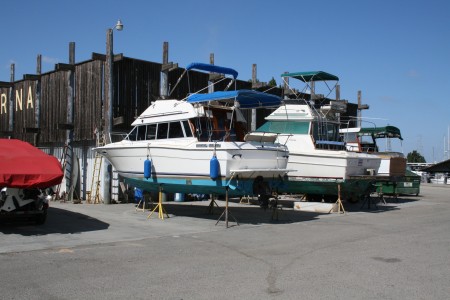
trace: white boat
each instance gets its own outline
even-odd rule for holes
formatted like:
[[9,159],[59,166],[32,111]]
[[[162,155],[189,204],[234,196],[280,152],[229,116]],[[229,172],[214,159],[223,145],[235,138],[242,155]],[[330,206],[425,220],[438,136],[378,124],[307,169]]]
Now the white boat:
[[[287,168],[294,170],[288,174],[289,182],[286,192],[306,194],[311,198],[328,198],[335,199],[339,192],[339,185],[341,192],[341,198],[355,200],[369,192],[372,181],[361,178],[379,168],[380,158],[374,155],[347,151],[339,135],[339,114],[347,110],[344,101],[331,101],[324,106],[304,98],[305,94],[295,93],[293,99],[285,99],[283,104],[266,118],[266,123],[258,129],[258,131],[279,133],[278,141],[288,146],[290,154]],[[338,80],[337,76],[324,72],[301,72],[285,74],[281,76],[299,79],[307,83],[328,80]]]
[[383,127],[367,127],[363,128],[359,127],[349,128],[341,128],[340,132],[343,137],[345,143],[348,151],[375,154],[381,158],[381,162],[380,166],[377,170],[377,174],[388,176],[401,176],[405,175],[406,165],[406,159],[403,153],[389,150],[385,151],[380,151],[377,140],[384,139],[396,139],[403,140],[399,129],[394,126],[385,126]]
[[[377,183],[377,191],[386,194],[413,194],[418,195],[420,191],[420,186],[421,176],[408,169],[406,159],[403,153],[391,150],[391,139],[403,140],[400,129],[394,126],[388,126],[378,127],[374,126],[368,127],[341,128],[340,132],[344,139],[346,146],[349,151],[369,153],[379,156],[381,159],[380,167],[375,172],[381,177],[387,177]],[[379,140],[386,140],[387,144],[385,151],[381,151],[379,145]]]
[[[95,149],[99,153],[108,159],[120,175],[133,186],[149,191],[163,190],[170,193],[179,193],[248,195],[261,194],[276,189],[286,183],[282,180],[288,170],[286,169],[289,153],[286,146],[275,142],[276,135],[245,133],[245,120],[241,112],[242,109],[258,107],[270,107],[279,105],[281,99],[276,96],[248,90],[239,90],[190,95],[186,100],[159,100],[154,102],[132,123],[134,127],[124,139]],[[229,69],[210,65],[196,64],[196,69],[225,73]]]
[[435,173],[433,177],[431,179],[430,177],[430,182],[434,184],[450,184],[446,173]]

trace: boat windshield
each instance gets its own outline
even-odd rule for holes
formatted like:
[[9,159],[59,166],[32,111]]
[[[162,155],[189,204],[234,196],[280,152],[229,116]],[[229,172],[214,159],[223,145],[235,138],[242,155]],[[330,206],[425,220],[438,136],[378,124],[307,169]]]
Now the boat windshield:
[[169,139],[189,137],[193,137],[192,131],[187,120],[181,121],[165,122],[159,123],[138,125],[133,128],[126,138],[126,140],[133,141],[140,141],[160,139]]
[[274,133],[293,134],[309,134],[309,122],[284,121],[268,121],[256,130],[259,132],[270,132]]

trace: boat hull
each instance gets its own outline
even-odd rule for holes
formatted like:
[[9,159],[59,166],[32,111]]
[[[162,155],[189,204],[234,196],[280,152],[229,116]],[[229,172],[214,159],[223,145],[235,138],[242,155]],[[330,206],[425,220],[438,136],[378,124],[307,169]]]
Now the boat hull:
[[289,176],[288,184],[283,186],[286,193],[298,194],[302,194],[310,200],[330,200],[335,201],[340,194],[341,200],[348,200],[354,202],[358,201],[368,194],[374,191],[374,180],[364,179],[342,179],[320,178],[315,178],[297,177]]
[[[156,192],[161,190],[165,192],[172,193],[199,194],[208,194],[223,195],[228,192],[228,196],[236,196],[259,195],[258,190],[255,188],[258,180],[254,178],[231,179],[231,180],[220,179],[212,180],[208,178],[172,178],[155,176],[154,178],[144,179],[146,178],[125,178],[125,181],[133,186],[140,188],[147,191]],[[268,188],[269,193],[272,191],[284,190],[288,183],[286,178],[281,177],[264,178],[264,183]]]
[[291,150],[288,164],[288,168],[295,171],[289,172],[289,176],[296,177],[314,178],[325,179],[347,179],[351,176],[366,175],[368,174],[368,170],[377,170],[380,164],[380,159],[376,156],[372,155],[342,151],[324,151],[318,150],[314,152],[302,152]]
[[381,161],[378,157],[371,155],[359,154],[342,151],[317,151],[313,154],[309,153],[291,152],[288,165],[288,169],[295,170],[288,173],[288,184],[284,185],[286,193],[303,194],[316,198],[331,198],[336,199],[339,194],[338,190],[340,185],[341,199],[351,199],[355,201],[373,191],[373,186],[374,180],[363,177],[356,179],[350,178],[354,176],[368,175],[368,170],[377,170]]
[[[189,140],[172,143],[168,141],[163,143],[129,142],[122,142],[110,144],[95,149],[98,152],[109,160],[116,170],[129,184],[147,191],[157,191],[161,189],[170,193],[186,193],[225,194],[227,190],[230,195],[249,195],[260,194],[263,189],[274,190],[282,187],[285,183],[284,177],[287,171],[288,152],[286,147],[277,145],[265,145],[242,142],[198,142]],[[217,178],[212,179],[210,174],[211,168],[210,161],[215,154],[219,164]],[[147,159],[151,161],[151,172],[148,178],[144,178],[144,163]],[[263,181],[264,187],[259,183]]]

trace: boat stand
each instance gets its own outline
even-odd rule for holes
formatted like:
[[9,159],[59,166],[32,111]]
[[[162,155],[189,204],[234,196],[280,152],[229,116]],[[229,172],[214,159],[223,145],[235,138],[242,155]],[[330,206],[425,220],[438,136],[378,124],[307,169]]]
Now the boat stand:
[[[145,212],[145,203],[144,199],[143,199],[139,200],[139,201],[135,208],[135,211],[140,211]],[[140,208],[140,206],[142,203],[142,208]]]
[[[341,196],[341,186],[342,185],[338,184],[338,198],[336,202],[336,203],[338,207],[338,214],[345,214],[345,210],[342,203]],[[342,208],[342,213],[341,211]]]
[[242,196],[239,203],[242,204],[246,204],[250,205],[251,204],[250,200],[253,200],[253,197],[249,195],[245,196]]
[[[373,185],[375,188],[375,192],[377,195],[377,197],[373,197],[372,198],[371,193],[367,193],[369,194],[365,195],[365,199],[361,206],[361,210],[365,205],[367,202],[367,209],[371,210],[371,203],[374,204],[375,208],[378,209],[379,209],[377,203],[382,202],[385,206],[387,203],[385,199],[382,187],[382,184],[373,184]],[[377,191],[377,189],[379,186],[379,191]],[[378,201],[375,200],[375,198],[377,198]]]
[[158,213],[159,219],[164,219],[164,213],[168,219],[169,217],[169,216],[165,210],[162,203],[162,194],[163,190],[161,186],[160,185],[159,192],[159,198],[158,203],[148,216],[147,219],[149,219],[155,210],[158,209]]
[[[380,203],[381,202],[385,205],[387,205],[387,203],[384,196],[383,190],[383,186],[381,183],[380,188],[380,189],[378,193],[378,198],[380,199]],[[394,186],[394,190],[395,192],[395,188]]]
[[272,204],[272,214],[271,218],[272,222],[274,220],[278,221],[279,219],[279,214],[283,211],[283,207],[282,205],[278,203],[278,195],[275,195],[275,199],[273,200],[274,202]]
[[374,204],[375,208],[378,209],[377,200],[376,202],[370,194],[368,194],[364,196],[364,201],[361,206],[360,209],[362,209],[365,205],[367,202],[367,209],[371,210],[371,203]]
[[[151,206],[153,206],[153,202],[151,198],[151,196],[148,196],[144,194],[141,200],[140,200],[136,206],[135,210],[145,212],[146,209],[151,209]],[[142,207],[139,206],[142,204]]]
[[229,215],[234,219],[238,226],[239,226],[239,222],[237,220],[231,213],[229,210],[229,206],[228,187],[226,187],[226,203],[224,211],[222,213],[216,223],[216,226],[222,218],[223,217],[224,217],[226,225],[226,228],[229,228],[228,223],[228,217]]
[[215,196],[213,193],[211,196],[211,200],[209,205],[208,206],[207,212],[210,214],[214,214],[214,208],[216,205],[219,209],[220,208],[216,201],[215,200]]

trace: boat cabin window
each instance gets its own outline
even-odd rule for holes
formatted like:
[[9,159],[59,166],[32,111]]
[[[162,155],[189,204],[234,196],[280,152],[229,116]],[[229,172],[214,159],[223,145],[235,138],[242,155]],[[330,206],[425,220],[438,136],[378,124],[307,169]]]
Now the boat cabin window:
[[185,136],[188,137],[193,137],[193,134],[190,126],[188,121],[186,120],[184,121],[182,121],[183,129],[184,127]]
[[308,134],[309,130],[309,122],[282,121],[268,121],[264,124],[259,128],[256,131],[263,132],[281,133],[288,134]]
[[157,139],[167,139],[168,135],[168,124],[170,123],[158,123],[157,132]]
[[183,121],[176,121],[168,123],[159,123],[157,129],[157,139],[165,139],[169,138],[170,139],[177,138],[192,137],[193,135],[187,120]]
[[338,124],[331,123],[325,122],[314,122],[312,128],[312,135],[314,139],[316,148],[318,149],[337,150],[345,150],[345,144],[341,141],[341,137],[339,134],[339,128]]
[[148,125],[147,126],[147,140],[152,140],[156,139],[157,128],[157,124],[150,124]]
[[169,138],[180,138],[184,137],[183,128],[182,130],[181,123],[179,122],[171,122],[173,123],[169,123],[169,132],[168,134]]
[[193,135],[192,131],[187,120],[181,122],[177,121],[168,123],[163,123],[144,125],[139,125],[133,128],[131,132],[128,134],[127,139],[131,141],[151,140],[160,139],[175,138],[192,137]]

